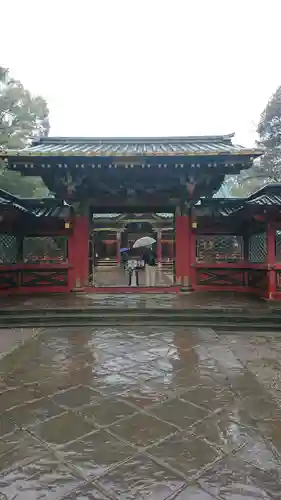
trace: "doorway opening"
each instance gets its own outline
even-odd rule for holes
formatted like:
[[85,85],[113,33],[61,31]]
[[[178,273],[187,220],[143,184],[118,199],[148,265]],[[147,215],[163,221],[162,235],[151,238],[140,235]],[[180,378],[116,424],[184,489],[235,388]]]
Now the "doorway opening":
[[[146,237],[153,239],[152,248],[156,258],[155,275],[155,287],[166,287],[173,286],[175,282],[175,266],[174,237],[175,229],[173,213],[131,213],[92,213],[91,228],[89,240],[89,285],[95,287],[127,287],[132,286],[147,287],[147,276],[143,256],[145,248],[133,249],[134,244],[139,238]],[[136,279],[132,282],[126,256],[136,261]]]

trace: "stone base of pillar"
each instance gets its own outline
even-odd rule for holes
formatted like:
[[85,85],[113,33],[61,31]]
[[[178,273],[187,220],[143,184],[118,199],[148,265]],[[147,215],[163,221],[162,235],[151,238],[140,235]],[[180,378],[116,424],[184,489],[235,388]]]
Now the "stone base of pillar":
[[138,271],[137,270],[133,270],[131,274],[129,276],[129,286],[131,286],[135,287],[139,285],[138,275]]
[[81,282],[81,280],[77,278],[75,281],[75,285],[73,289],[72,290],[72,291],[77,292],[84,292],[84,287]]
[[189,277],[184,277],[183,282],[183,286],[191,287],[191,281]]

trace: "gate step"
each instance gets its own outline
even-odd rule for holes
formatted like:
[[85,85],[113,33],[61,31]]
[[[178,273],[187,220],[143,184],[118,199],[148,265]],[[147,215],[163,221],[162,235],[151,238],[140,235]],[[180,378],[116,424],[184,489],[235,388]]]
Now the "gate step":
[[143,325],[153,325],[160,326],[174,325],[190,327],[211,327],[223,332],[233,332],[254,330],[256,331],[281,330],[281,311],[270,311],[262,313],[250,313],[243,311],[194,310],[156,309],[123,309],[98,308],[86,310],[84,309],[72,310],[61,309],[35,310],[14,310],[8,309],[0,311],[0,328],[27,327],[49,327],[72,326],[90,326]]

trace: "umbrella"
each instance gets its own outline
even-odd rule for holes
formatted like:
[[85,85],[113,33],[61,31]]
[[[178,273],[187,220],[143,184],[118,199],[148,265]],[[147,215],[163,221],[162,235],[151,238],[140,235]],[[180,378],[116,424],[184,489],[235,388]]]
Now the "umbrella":
[[120,250],[120,254],[121,253],[129,251],[129,248],[121,248]]
[[143,237],[142,237],[136,240],[133,245],[133,248],[148,247],[149,247],[153,244],[157,242],[156,241],[154,238],[147,236]]

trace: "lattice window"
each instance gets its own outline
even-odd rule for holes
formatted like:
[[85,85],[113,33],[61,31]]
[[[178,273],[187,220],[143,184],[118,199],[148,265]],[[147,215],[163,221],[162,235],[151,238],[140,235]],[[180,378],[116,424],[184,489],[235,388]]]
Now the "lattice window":
[[17,238],[14,236],[9,235],[5,234],[1,234],[3,235],[0,235],[0,263],[3,264],[13,264],[17,263],[18,251],[18,245]]
[[209,263],[230,262],[235,262],[243,260],[243,240],[241,236],[225,235],[202,235],[197,237],[196,246],[196,256],[197,262]]
[[264,233],[258,233],[250,236],[249,241],[249,261],[253,263],[262,263],[266,262],[267,254],[267,243],[266,234]]
[[23,259],[24,263],[60,263],[67,262],[67,238],[63,236],[55,236],[51,237],[28,237],[24,238],[23,243]]
[[277,230],[276,232],[275,247],[276,258],[276,262],[279,263],[281,262],[281,230]]

